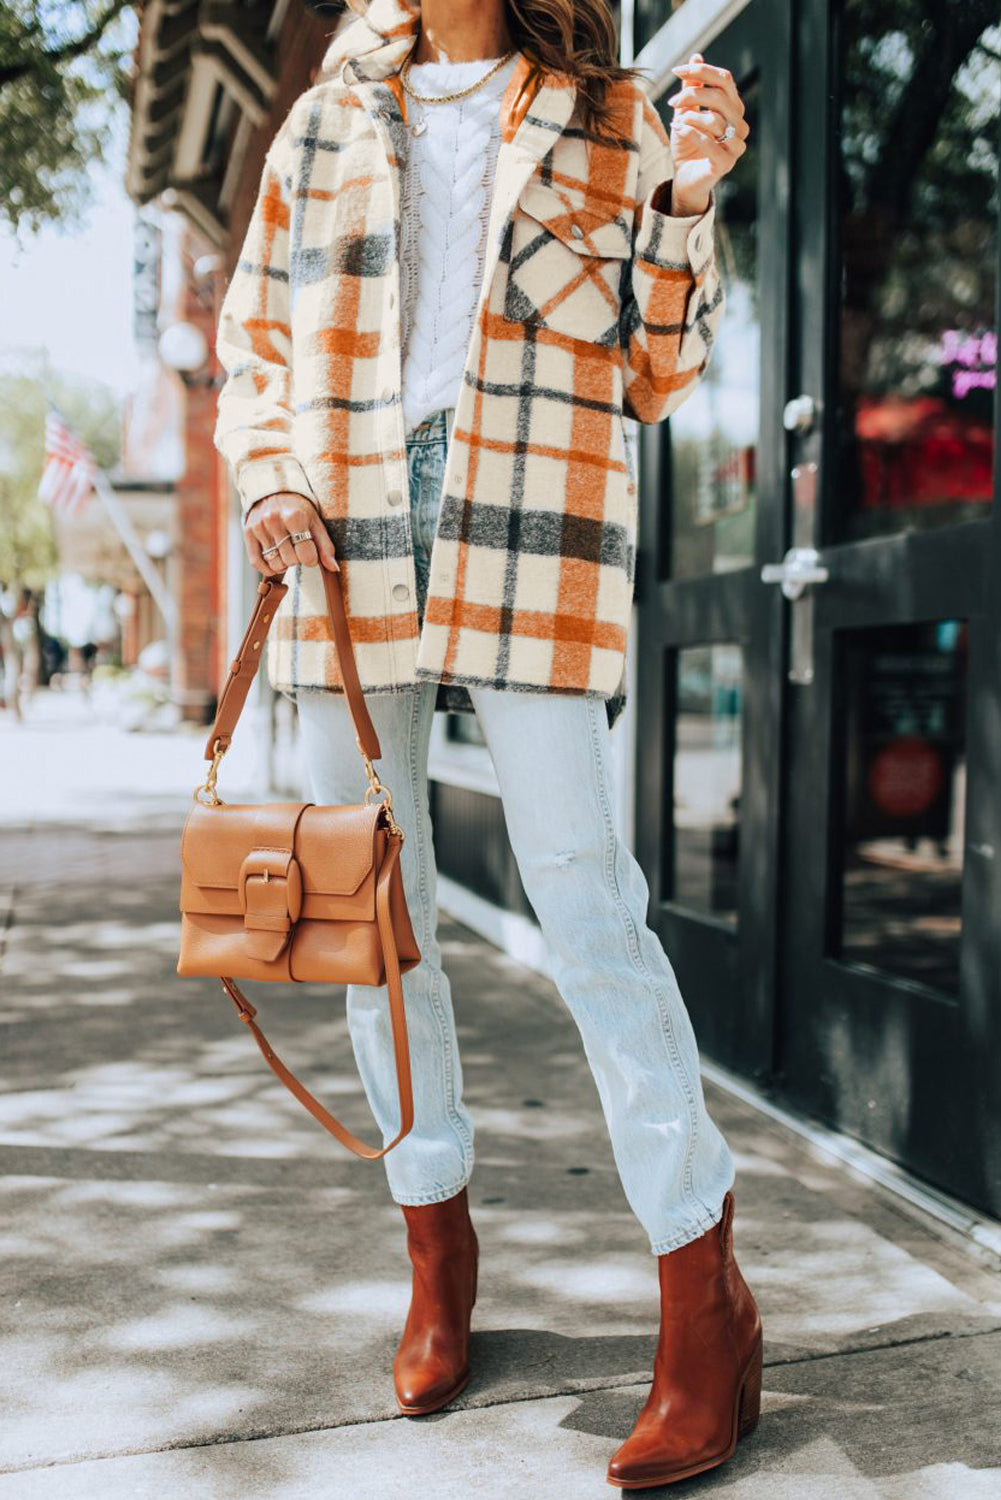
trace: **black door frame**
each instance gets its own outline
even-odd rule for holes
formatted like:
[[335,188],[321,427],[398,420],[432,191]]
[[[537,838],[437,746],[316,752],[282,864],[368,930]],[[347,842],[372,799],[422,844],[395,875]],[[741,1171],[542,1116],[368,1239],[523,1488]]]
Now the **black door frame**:
[[[651,889],[650,920],[675,968],[701,1043],[707,1054],[756,1078],[768,1079],[774,1066],[778,876],[778,821],[784,627],[781,599],[760,583],[760,565],[782,555],[785,532],[785,459],[782,422],[788,344],[788,153],[791,88],[791,8],[787,0],[753,0],[706,49],[711,61],[728,67],[742,88],[750,77],[758,78],[759,225],[758,264],[761,352],[760,420],[756,460],[757,508],[753,563],[744,568],[715,576],[677,580],[665,577],[669,530],[669,423],[642,430],[640,443],[641,515],[636,587],[638,608],[636,846]],[[675,656],[680,647],[733,641],[743,649],[742,775],[737,927],[678,905],[665,888],[665,872],[671,865]]]

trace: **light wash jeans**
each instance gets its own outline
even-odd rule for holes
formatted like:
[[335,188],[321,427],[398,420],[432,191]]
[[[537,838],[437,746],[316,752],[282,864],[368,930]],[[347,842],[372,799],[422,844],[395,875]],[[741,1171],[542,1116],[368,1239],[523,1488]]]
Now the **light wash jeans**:
[[[686,1244],[720,1220],[725,1192],[734,1184],[734,1160],[703,1099],[696,1041],[672,966],[646,919],[649,891],[642,870],[614,827],[608,718],[600,698],[473,688],[469,691],[497,773],[507,828],[523,883],[550,949],[556,985],[578,1028],[598,1092],[623,1190],[656,1255]],[[468,1182],[474,1165],[473,1123],[466,1105],[450,988],[436,935],[436,875],[428,797],[427,758],[437,684],[428,681],[411,690],[366,695],[381,745],[380,778],[392,789],[395,816],[407,832],[401,862],[406,897],[423,959],[403,976],[415,1104],[412,1132],[383,1159],[391,1194],[397,1203],[426,1204],[452,1197]],[[361,801],[366,783],[344,697],[324,690],[299,690],[296,695],[311,795],[319,804]],[[354,1055],[373,1114],[387,1142],[399,1127],[397,1084],[386,988],[349,986],[346,1012]],[[430,556],[453,408],[446,408],[414,427],[407,440],[419,612],[423,616]]]

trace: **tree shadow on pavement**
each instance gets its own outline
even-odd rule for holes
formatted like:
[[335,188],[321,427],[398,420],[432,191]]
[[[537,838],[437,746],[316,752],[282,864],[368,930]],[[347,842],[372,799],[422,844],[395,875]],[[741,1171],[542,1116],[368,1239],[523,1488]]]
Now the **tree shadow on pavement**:
[[[0,1097],[0,1167],[4,1174],[2,1350],[6,1394],[0,1448],[9,1467],[398,1418],[390,1374],[411,1288],[402,1216],[389,1195],[382,1163],[360,1162],[323,1134],[273,1078],[216,983],[177,979],[177,885],[137,839],[120,843],[99,878],[28,889],[18,899],[2,972],[5,1092]],[[453,989],[468,1102],[478,1130],[470,1200],[483,1250],[472,1350],[475,1375],[453,1409],[579,1391],[573,1424],[619,1441],[642,1401],[635,1384],[649,1380],[657,1328],[656,1263],[621,1191],[595,1088],[574,1025],[546,982],[519,969],[457,924],[443,919],[441,937]],[[951,1375],[975,1414],[982,1395],[973,1339],[940,1340],[939,1334],[986,1326],[977,1302],[855,1219],[846,1219],[763,1150],[734,1115],[731,1129],[739,1163],[737,1249],[766,1319],[767,1394],[776,1411],[740,1456],[776,1455],[828,1433],[877,1464],[878,1371],[861,1401],[836,1368],[878,1356],[838,1352],[919,1337],[932,1367],[948,1353],[966,1359],[973,1376]],[[369,1141],[376,1138],[347,1037],[343,990],[258,988],[275,1046],[342,1119]],[[987,1463],[992,1440],[971,1419],[948,1432],[949,1457]]]

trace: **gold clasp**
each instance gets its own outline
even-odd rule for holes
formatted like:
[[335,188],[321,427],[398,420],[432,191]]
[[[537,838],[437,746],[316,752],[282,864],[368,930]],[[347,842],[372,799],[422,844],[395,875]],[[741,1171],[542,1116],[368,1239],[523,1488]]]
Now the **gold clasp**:
[[196,788],[193,795],[193,800],[204,805],[215,806],[221,805],[222,799],[217,795],[216,784],[219,765],[223,756],[226,752],[224,748],[217,748],[214,753],[210,768],[205,782]]
[[392,795],[388,787],[382,784],[371,760],[361,743],[360,739],[356,734],[356,743],[363,760],[369,783],[364,795],[364,805],[370,805],[372,801],[381,799],[386,810],[390,832],[402,839],[404,835],[402,828],[396,823],[393,813]]

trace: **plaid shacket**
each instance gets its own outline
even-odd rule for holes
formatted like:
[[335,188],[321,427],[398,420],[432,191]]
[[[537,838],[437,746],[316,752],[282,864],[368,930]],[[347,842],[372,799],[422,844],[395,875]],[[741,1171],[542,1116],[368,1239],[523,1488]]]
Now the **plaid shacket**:
[[[654,190],[673,175],[669,136],[645,91],[630,79],[610,86],[611,130],[606,138],[588,137],[581,128],[572,77],[533,69],[522,53],[505,91],[483,278],[455,409],[422,628],[417,612],[401,383],[399,247],[401,176],[408,144],[407,101],[397,75],[419,25],[419,12],[400,0],[349,0],[359,14],[332,39],[319,78],[292,106],[269,149],[251,222],[221,307],[217,349],[226,376],[219,395],[215,442],[230,468],[244,512],[259,498],[283,490],[301,493],[321,511],[338,555],[361,682],[366,691],[394,691],[437,680],[437,707],[470,708],[466,685],[600,696],[613,723],[625,701],[625,654],[634,580],[637,494],[622,416],[659,423],[691,393],[707,366],[724,301],[714,250],[715,193],[703,215],[679,219],[653,205]],[[268,677],[278,690],[341,687],[317,568],[297,567],[275,619],[268,647]]]

